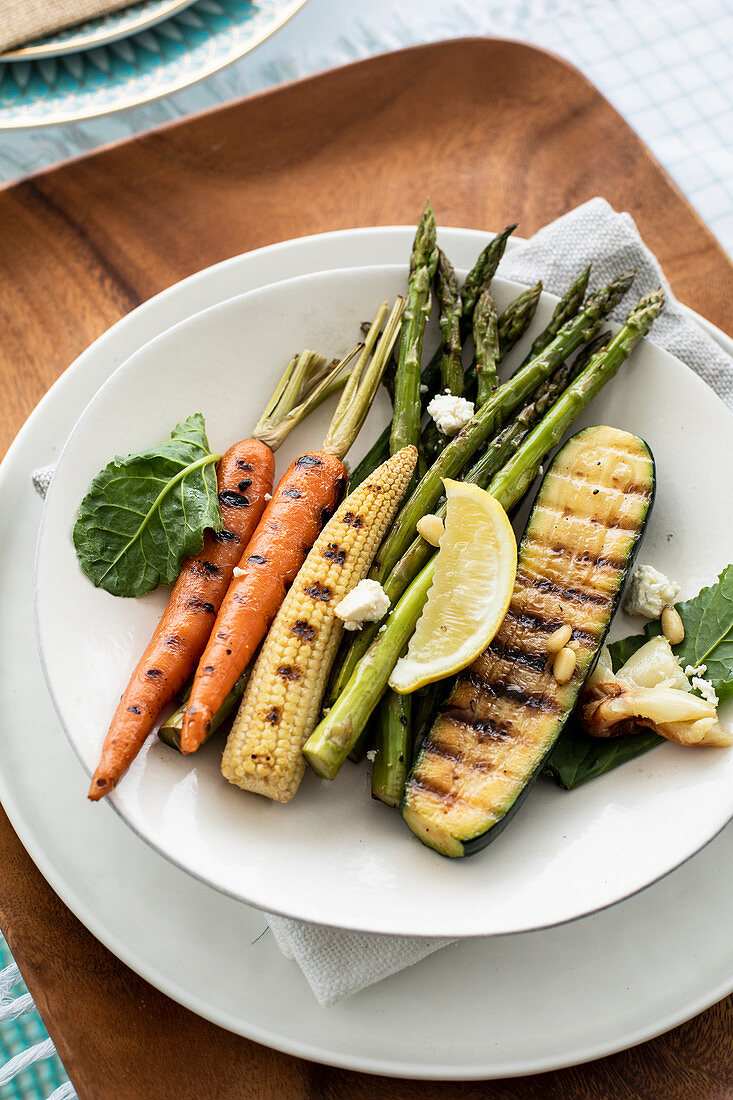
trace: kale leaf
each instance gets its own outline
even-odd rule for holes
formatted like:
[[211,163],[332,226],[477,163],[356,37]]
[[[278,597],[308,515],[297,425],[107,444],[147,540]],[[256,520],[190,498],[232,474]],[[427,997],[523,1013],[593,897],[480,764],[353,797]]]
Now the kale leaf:
[[183,559],[201,551],[205,528],[222,529],[222,520],[218,502],[215,466],[220,456],[211,454],[203,416],[197,412],[174,428],[168,441],[138,454],[115,458],[97,474],[80,506],[73,532],[74,546],[83,570],[98,587],[118,596],[138,596],[177,579]]

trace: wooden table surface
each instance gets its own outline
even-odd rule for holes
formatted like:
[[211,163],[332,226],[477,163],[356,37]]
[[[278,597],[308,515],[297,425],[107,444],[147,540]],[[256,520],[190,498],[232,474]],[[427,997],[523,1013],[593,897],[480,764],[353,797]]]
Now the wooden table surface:
[[[59,167],[0,191],[1,376],[0,442],[3,452],[48,386],[86,346],[128,311],[180,278],[231,255],[300,235],[346,227],[415,222],[428,194],[441,224],[495,229],[515,219],[523,236],[597,193],[632,213],[647,243],[657,254],[678,297],[730,333],[733,267],[718,244],[633,132],[581,74],[551,55],[517,43],[474,39],[431,45],[375,58],[241,101]],[[82,1100],[167,1100],[175,1098],[330,1098],[527,1098],[633,1098],[719,1100],[733,1095],[733,998],[661,1038],[588,1066],[512,1081],[454,1084],[404,1082],[327,1068],[268,1050],[199,1019],[140,980],[95,940],[47,886],[0,810],[0,923]]]

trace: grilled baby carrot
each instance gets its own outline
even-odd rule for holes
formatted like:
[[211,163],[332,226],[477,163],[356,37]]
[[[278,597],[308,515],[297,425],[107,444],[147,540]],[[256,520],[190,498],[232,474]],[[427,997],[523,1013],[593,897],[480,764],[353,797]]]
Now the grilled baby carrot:
[[121,698],[104,742],[101,758],[93,777],[88,798],[98,801],[114,787],[138,753],[164,707],[173,699],[190,675],[207,642],[214,619],[232,577],[233,570],[265,508],[265,497],[272,487],[274,472],[274,457],[270,447],[255,439],[248,439],[231,447],[222,458],[216,474],[224,528],[218,533],[207,530],[201,553],[184,561],[167,607]]
[[218,534],[207,530],[201,552],[185,561],[166,610],[132,676],[113,717],[89,791],[89,799],[97,801],[111,791],[136,756],[161,713],[190,676],[208,640],[214,619],[233,575],[233,571],[261,517],[272,487],[274,472],[273,452],[293,428],[337,386],[343,385],[342,369],[357,349],[336,368],[311,351],[292,358],[251,438],[234,445],[222,458],[217,473],[219,500],[224,527]]
[[212,719],[264,637],[308,551],[316,539],[325,519],[337,507],[348,476],[343,460],[364,421],[395,342],[403,308],[403,300],[399,297],[387,321],[387,303],[382,305],[371,326],[361,354],[346,385],[320,452],[306,453],[294,462],[281,480],[239,565],[243,572],[235,578],[226,595],[207,646],[198,664],[181,733],[182,753],[195,752],[206,738]]
[[222,773],[233,784],[280,802],[288,802],[297,791],[306,766],[301,749],[316,724],[330,667],[344,628],[334,608],[365,576],[409,484],[417,462],[417,449],[410,445],[398,451],[349,496],[323,530],[301,568],[274,621],[251,676],[222,758]]
[[312,453],[303,455],[293,462],[279,483],[231,583],[198,667],[181,733],[181,748],[184,753],[195,751],[206,737],[211,721],[267,631],[291,584],[321,529],[325,517],[337,508],[348,476],[345,466],[336,456]]

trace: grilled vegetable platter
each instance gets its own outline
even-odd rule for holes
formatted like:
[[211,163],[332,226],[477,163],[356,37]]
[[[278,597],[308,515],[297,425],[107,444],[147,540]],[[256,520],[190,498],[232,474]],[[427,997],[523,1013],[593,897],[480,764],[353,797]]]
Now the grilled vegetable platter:
[[[372,797],[392,810],[393,822],[445,857],[479,852],[509,824],[541,776],[568,791],[639,756],[664,740],[714,750],[733,744],[717,708],[733,691],[733,565],[692,599],[679,602],[680,586],[644,558],[643,541],[662,471],[643,437],[603,422],[574,431],[574,423],[644,341],[664,306],[663,290],[635,296],[633,271],[596,287],[592,267],[579,271],[540,332],[533,323],[543,284],[524,289],[500,311],[491,286],[514,225],[490,239],[463,280],[438,246],[434,214],[428,202],[417,227],[404,291],[353,333],[353,348],[334,359],[329,347],[299,350],[288,363],[251,435],[214,454],[206,437],[205,406],[174,426],[169,439],[112,460],[95,476],[72,521],[78,563],[92,583],[116,598],[135,597],[172,584],[168,604],[134,669],[119,668],[120,699],[101,742],[88,797],[96,802],[114,789],[152,737],[190,760],[209,741],[219,743],[223,788],[282,804],[295,799],[308,768],[321,779],[323,800],[343,768],[369,768]],[[274,471],[276,450],[327,400],[334,409],[320,448],[299,453],[278,480]],[[358,462],[347,462],[377,393],[388,391],[393,415]],[[644,629],[609,646],[608,633],[622,600]],[[437,320],[437,347],[430,344],[430,314]],[[622,309],[623,321],[608,328],[610,314]]]

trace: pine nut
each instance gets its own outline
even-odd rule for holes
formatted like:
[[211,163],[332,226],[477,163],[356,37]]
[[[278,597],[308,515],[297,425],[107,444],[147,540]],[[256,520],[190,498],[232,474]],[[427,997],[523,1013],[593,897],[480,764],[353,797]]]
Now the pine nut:
[[572,676],[575,668],[577,659],[576,654],[573,650],[565,647],[556,654],[553,664],[553,675],[557,683],[564,684],[568,682]]
[[438,547],[445,529],[444,524],[441,518],[433,514],[429,514],[420,518],[416,526],[418,534],[427,542],[434,547]]
[[684,626],[678,611],[672,607],[668,606],[663,609],[661,616],[661,620],[662,632],[672,646],[679,644],[684,640],[685,634]]
[[546,646],[548,653],[556,653],[565,647],[570,640],[572,635],[572,628],[566,624],[556,630],[547,641]]

